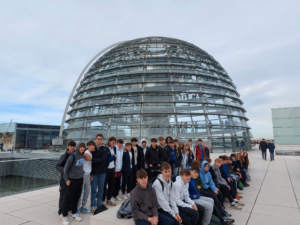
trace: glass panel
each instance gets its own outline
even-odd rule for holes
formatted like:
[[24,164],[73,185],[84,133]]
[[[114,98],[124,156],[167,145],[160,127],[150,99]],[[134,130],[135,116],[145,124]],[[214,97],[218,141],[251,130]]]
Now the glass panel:
[[108,124],[109,118],[107,117],[99,117],[97,118],[88,118],[87,120],[86,127],[99,126],[108,126]]
[[220,123],[219,116],[217,115],[207,115],[208,117],[208,124],[210,125],[214,124],[212,125],[217,124],[219,125]]
[[146,74],[144,80],[147,81],[167,81],[167,82],[171,81],[171,75],[167,74],[161,74],[163,75],[155,74]]
[[115,78],[110,78],[106,79],[102,79],[96,82],[96,83],[95,87],[106,86],[106,85],[110,85],[115,83]]
[[178,92],[180,93],[175,93],[175,100],[178,101],[187,101],[192,102],[190,101],[195,102],[202,102],[202,95],[197,93],[189,93],[181,92],[183,93]]
[[142,84],[131,84],[129,85],[117,85],[115,92],[117,93],[120,92],[134,92],[141,91],[142,89]]
[[206,108],[208,113],[221,114],[228,114],[227,112],[227,108],[225,107],[220,106],[216,105],[207,105]]
[[174,124],[175,122],[175,118],[174,114],[144,114],[143,117],[142,124],[147,125],[145,124],[159,125],[163,125]]
[[85,134],[84,138],[89,138],[93,139],[91,140],[96,139],[96,135],[100,133],[101,134],[105,137],[107,134],[107,129],[108,131],[107,127],[96,127],[94,128],[89,128],[85,129]]
[[298,127],[285,127],[283,128],[273,128],[274,136],[296,136],[300,137],[300,128]]
[[87,100],[78,101],[80,102],[75,103],[74,108],[78,108],[87,106],[89,103],[90,99],[85,99]]
[[217,82],[217,80],[212,78],[206,77],[201,77],[200,80],[200,82],[206,84],[210,84],[215,85]]
[[198,124],[206,124],[206,120],[204,115],[191,115],[192,117],[192,119],[195,124],[196,127],[197,125]]
[[150,137],[152,136],[156,137],[161,136],[169,136],[174,135],[175,131],[175,125],[164,126],[152,125],[148,125],[146,126],[142,126],[141,129],[141,136],[145,137],[146,136]]
[[91,108],[88,114],[90,115],[88,116],[102,115],[109,114],[110,112],[110,106],[99,106]]
[[172,94],[154,93],[145,93],[143,97],[143,101],[146,102],[152,101],[155,102],[172,102],[173,100],[173,96]]
[[124,115],[115,117],[111,117],[111,125],[139,125],[140,123],[140,116],[139,114],[135,114],[133,115]]
[[182,82],[188,82],[195,83],[199,82],[199,80],[197,76],[193,75],[176,74],[173,74],[173,81]]
[[221,88],[216,87],[212,86],[204,86],[202,87],[203,91],[214,94],[222,94]]
[[239,109],[235,108],[229,108],[229,110],[232,116],[233,115],[240,116],[244,116],[243,112]]
[[146,113],[173,113],[174,111],[174,105],[170,103],[155,103],[157,104],[151,103],[145,103],[143,107],[143,112]]
[[95,106],[95,105],[110,104],[111,102],[111,96],[106,96],[104,97],[100,97],[94,98],[91,100],[91,104],[89,105]]
[[211,131],[211,135],[214,136],[223,136],[223,134],[221,126],[211,126],[210,131]]
[[236,93],[232,91],[227,89],[223,89],[224,94],[229,95],[234,97],[238,97]]
[[144,86],[144,92],[149,91],[172,91],[172,84],[170,83],[145,83]]
[[83,110],[79,110],[72,113],[72,118],[81,117],[86,116],[88,111],[88,109],[81,109]]
[[94,90],[93,95],[93,96],[97,96],[99,95],[112,93],[112,92],[114,88],[115,87],[111,86],[109,87],[101,88]]
[[235,131],[236,136],[247,136],[247,130],[244,128],[237,127],[233,127],[234,133]]
[[140,136],[140,127],[138,126],[112,126],[110,130],[110,134],[111,136],[126,137],[136,137]]
[[207,136],[207,130],[206,126],[200,126],[202,125],[196,126],[195,124],[195,126],[184,124],[178,124],[177,127],[178,136],[181,137],[191,137],[198,136],[196,137],[203,136]]
[[85,119],[76,119],[72,121],[70,121],[70,126],[69,124],[68,129],[72,128],[76,128],[83,127],[85,122]]
[[113,115],[115,113],[140,113],[141,109],[141,105],[139,104],[121,104],[117,105],[113,105],[112,107],[112,111]]
[[83,130],[70,130],[67,135],[66,137],[67,139],[80,138],[82,134]]
[[242,124],[241,118],[237,117],[232,117],[232,121],[233,125],[237,126],[241,126]]
[[124,83],[139,82],[143,82],[143,75],[122,75],[124,76],[119,76],[118,80],[118,84]]
[[156,65],[156,66],[153,65],[149,66],[151,65],[147,66],[146,70],[147,68],[148,71],[151,70],[149,71],[154,70],[168,70],[169,72],[170,68],[169,66]]
[[199,86],[200,85],[194,84],[183,84],[175,83],[173,84],[174,88],[174,91],[179,91],[194,92],[198,92],[200,91]]
[[204,94],[204,96],[203,94],[205,102],[209,103],[213,103],[224,104],[224,102],[221,96],[215,95]]
[[115,95],[114,98],[113,102],[116,103],[126,103],[137,102],[142,101],[142,94],[126,94],[124,95]]
[[177,117],[177,124],[184,124],[182,123],[187,124],[192,124],[193,122],[191,115],[182,115],[178,114]]
[[176,112],[181,113],[204,113],[204,108],[202,104],[186,103],[176,103]]
[[273,127],[284,127],[299,126],[300,128],[300,118],[287,118],[285,119],[273,119]]
[[230,105],[237,106],[241,107],[242,106],[238,100],[226,97],[225,98],[225,103]]

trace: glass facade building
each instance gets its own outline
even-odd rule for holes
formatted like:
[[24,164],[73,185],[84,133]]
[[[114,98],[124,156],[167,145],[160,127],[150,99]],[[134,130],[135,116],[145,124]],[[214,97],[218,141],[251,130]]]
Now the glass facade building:
[[157,37],[148,37],[125,42],[111,49],[101,56],[87,71],[76,90],[65,121],[63,136],[66,144],[69,140],[82,141],[93,140],[98,133],[102,133],[106,138],[112,136],[129,141],[133,137],[150,140],[152,137],[169,136],[185,141],[192,138],[195,142],[200,138],[205,141],[211,146],[214,152],[232,151],[242,147],[246,149],[251,148],[250,141],[250,128],[247,123],[248,119],[245,115],[246,111],[232,80],[222,66],[209,54],[193,44],[173,38]]

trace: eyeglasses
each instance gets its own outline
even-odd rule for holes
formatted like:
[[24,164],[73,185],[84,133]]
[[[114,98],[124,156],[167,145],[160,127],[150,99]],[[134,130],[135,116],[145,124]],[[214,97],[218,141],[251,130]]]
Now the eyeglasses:
[[97,140],[103,140],[103,138],[97,138]]

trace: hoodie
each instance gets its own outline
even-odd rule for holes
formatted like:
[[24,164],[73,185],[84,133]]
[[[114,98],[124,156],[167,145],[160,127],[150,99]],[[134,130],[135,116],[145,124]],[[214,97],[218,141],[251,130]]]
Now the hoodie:
[[68,149],[67,149],[65,153],[66,154],[61,155],[60,159],[58,161],[55,168],[56,168],[57,171],[61,173],[62,177],[63,175],[64,167],[68,159],[71,154]]
[[202,167],[200,169],[200,176],[202,181],[204,185],[204,189],[206,189],[210,188],[214,191],[217,191],[217,189],[212,179],[212,177],[210,173],[211,172],[205,172],[204,168],[205,164],[208,164],[210,168],[210,166],[208,162],[204,160],[202,163]]
[[[170,178],[168,183],[165,181],[162,175],[163,174],[159,174],[152,186],[155,191],[157,200],[159,206],[158,209],[160,208],[174,217],[175,217],[176,214],[179,213],[178,208],[176,204],[173,188],[172,180]],[[162,190],[162,187],[161,182],[162,182],[164,186],[164,190]]]
[[130,193],[130,198],[131,210],[134,222],[135,221],[139,220],[143,220],[147,221],[148,217],[158,216],[157,205],[156,194],[149,181],[146,188],[142,188],[138,182],[136,186]]
[[[196,179],[191,178],[189,182],[189,190],[190,198],[193,199],[200,199],[201,196],[200,195],[196,187],[195,180]],[[194,197],[196,194],[196,198]]]
[[222,176],[219,168],[218,168],[214,165],[212,165],[212,167],[217,177],[217,179],[219,183],[227,186],[227,182],[226,181]]
[[185,207],[192,208],[192,207],[195,203],[190,199],[189,194],[189,183],[185,184],[180,176],[177,176],[174,185],[174,193],[175,199],[177,206],[181,207]]
[[[84,162],[84,152],[82,153],[80,153],[79,148],[80,144],[84,142],[80,142],[76,147],[75,153],[73,155],[75,155],[75,157],[74,164],[73,161],[73,157],[72,155],[70,156],[69,157],[65,165],[64,170],[64,178],[66,182],[70,179],[78,179],[83,178],[84,172],[83,168]],[[73,165],[71,164],[73,163]]]

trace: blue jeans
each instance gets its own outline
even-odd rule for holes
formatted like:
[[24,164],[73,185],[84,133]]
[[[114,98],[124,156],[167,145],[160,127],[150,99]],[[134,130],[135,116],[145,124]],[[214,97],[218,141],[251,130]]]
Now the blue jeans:
[[[159,220],[157,225],[174,225],[174,223],[172,219],[168,218],[169,217],[162,215],[164,214],[159,214],[158,216],[158,220]],[[138,220],[134,223],[137,225],[151,225],[148,221],[142,220]]]
[[[101,206],[103,201],[102,201],[104,189],[104,185],[106,176],[106,173],[102,174],[92,175],[93,179],[93,181],[91,181],[91,207],[98,206],[96,207]],[[97,186],[98,188],[98,193],[97,190]],[[96,203],[96,199],[97,197],[97,201]]]
[[249,174],[248,170],[244,169],[245,173],[247,173],[248,171],[249,179],[248,178],[247,174],[246,177],[245,177],[248,182],[250,178],[251,180],[250,172]]
[[274,159],[274,151],[271,152],[270,150],[270,156],[271,160]]
[[262,151],[262,155],[263,159],[266,159],[266,151]]

